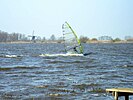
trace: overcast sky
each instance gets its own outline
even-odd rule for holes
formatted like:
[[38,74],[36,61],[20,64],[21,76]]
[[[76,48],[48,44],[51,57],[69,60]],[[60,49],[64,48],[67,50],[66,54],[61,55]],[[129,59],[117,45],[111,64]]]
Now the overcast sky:
[[10,33],[15,32],[24,33],[22,34],[31,35],[34,29],[35,35],[44,37],[48,38],[53,34],[57,37],[63,36],[62,35],[62,28],[61,30],[62,25],[66,20],[76,32],[79,36],[81,35],[86,36],[90,38],[94,37],[97,38],[104,35],[111,36],[114,38],[118,37],[123,38],[126,36],[133,36],[133,0],[0,0],[0,30]]

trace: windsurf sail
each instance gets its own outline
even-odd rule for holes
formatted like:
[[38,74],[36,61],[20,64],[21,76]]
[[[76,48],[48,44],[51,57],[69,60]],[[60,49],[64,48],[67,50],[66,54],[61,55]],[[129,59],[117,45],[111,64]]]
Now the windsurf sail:
[[83,54],[83,48],[81,44],[80,40],[75,32],[70,25],[66,22],[62,25],[63,37],[64,42],[65,50],[67,53],[78,54]]

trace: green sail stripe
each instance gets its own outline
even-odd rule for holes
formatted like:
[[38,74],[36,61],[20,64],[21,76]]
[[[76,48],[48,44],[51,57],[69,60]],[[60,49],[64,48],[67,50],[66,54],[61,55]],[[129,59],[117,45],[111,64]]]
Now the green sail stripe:
[[76,39],[78,44],[79,44],[80,53],[83,53],[83,48],[81,44],[80,40],[79,40],[77,35],[71,27],[67,22],[65,22],[67,25],[69,29],[70,27],[70,29],[74,35]]

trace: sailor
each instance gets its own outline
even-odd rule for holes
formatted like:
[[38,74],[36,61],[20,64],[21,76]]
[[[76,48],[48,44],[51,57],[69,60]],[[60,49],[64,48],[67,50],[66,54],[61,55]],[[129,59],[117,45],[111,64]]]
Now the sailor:
[[78,46],[75,46],[73,49],[77,54],[78,52],[76,48]]
[[35,40],[35,36],[32,36],[32,40]]

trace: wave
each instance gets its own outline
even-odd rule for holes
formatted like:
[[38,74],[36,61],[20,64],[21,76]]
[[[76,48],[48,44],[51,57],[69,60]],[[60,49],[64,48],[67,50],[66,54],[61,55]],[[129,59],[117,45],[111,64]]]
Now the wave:
[[22,55],[0,55],[0,57],[5,58],[16,58],[24,56]]
[[64,54],[44,54],[38,55],[42,57],[48,57],[46,56],[51,57],[58,56],[56,57],[61,56],[85,56],[82,54],[71,54],[68,53]]
[[34,69],[39,67],[32,66],[34,67],[24,66],[17,66],[15,67],[2,67],[1,66],[0,71],[6,71],[16,69]]

